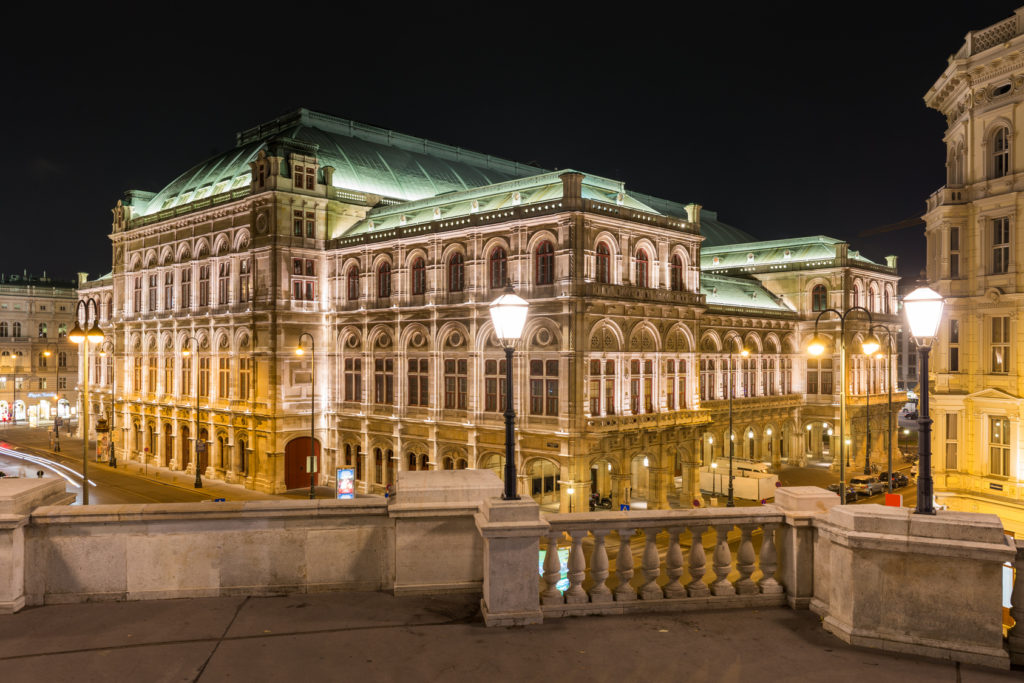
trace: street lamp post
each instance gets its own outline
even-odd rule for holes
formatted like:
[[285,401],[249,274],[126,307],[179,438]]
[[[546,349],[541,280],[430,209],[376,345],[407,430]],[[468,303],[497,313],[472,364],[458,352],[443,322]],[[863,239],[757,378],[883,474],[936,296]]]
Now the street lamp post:
[[711,463],[713,482],[713,495],[717,500],[717,474],[718,462],[713,462]]
[[[734,446],[733,419],[734,371],[734,352],[730,349],[729,356],[729,401],[728,405],[729,413],[729,467],[728,486],[727,507],[734,507],[735,503],[734,499],[733,472]],[[749,356],[749,350],[745,348],[741,348],[740,353],[741,357],[745,358]]]
[[[842,448],[846,441],[845,435],[846,417],[846,358],[845,327],[848,316],[855,311],[861,311],[868,317],[869,327],[872,322],[870,310],[860,306],[854,306],[841,313],[837,309],[829,308],[821,311],[815,321],[815,332],[807,351],[814,357],[821,356],[825,349],[827,343],[818,335],[818,326],[822,317],[829,313],[835,314],[840,320],[840,443]],[[840,492],[841,504],[845,504],[846,476],[846,459],[841,451],[839,460],[840,470]],[[871,351],[872,353],[878,349],[876,345]]]
[[503,500],[518,500],[514,451],[514,422],[515,416],[513,398],[513,350],[521,335],[526,320],[529,304],[515,293],[509,281],[504,293],[491,303],[490,310],[496,337],[504,349],[506,358],[506,408],[504,412],[505,422],[505,476]]
[[[195,351],[196,362],[194,370],[195,374],[195,382],[196,390],[194,396],[195,424],[193,465],[195,472],[194,488],[203,488],[200,469],[201,445],[199,437],[199,419],[198,410],[200,377],[199,354],[200,346],[198,340],[193,336],[190,335],[185,338],[186,343],[182,351],[182,356],[187,357],[190,353],[187,342],[191,342]],[[202,449],[205,450],[205,444],[202,444]]]
[[[114,344],[112,341],[104,343],[99,355],[105,359],[107,346],[109,343],[112,362],[111,363],[111,393],[110,398],[111,410],[111,414],[109,426],[109,454],[108,465],[113,468],[117,468],[117,463],[115,451],[114,438],[115,417],[116,413],[115,405],[116,389],[116,366],[114,350]],[[127,433],[124,437],[126,441],[126,454],[127,452]]]
[[[82,426],[83,444],[83,466],[82,470],[83,484],[83,505],[89,505],[89,482],[87,472],[88,466],[89,402],[89,342],[98,343],[103,341],[103,334],[98,325],[99,314],[98,305],[94,299],[77,301],[74,327],[69,335],[69,339],[74,343],[83,345],[83,402],[80,420]],[[93,312],[92,327],[89,328],[90,303]],[[79,324],[80,315],[85,327],[90,329],[86,333]],[[84,316],[80,313],[84,307]]]
[[866,355],[866,359],[868,363],[866,371],[865,394],[866,398],[865,409],[865,458],[864,475],[871,475],[870,454],[870,414],[871,370],[871,358],[877,351],[880,345],[877,339],[871,333],[872,325],[869,329],[869,335],[862,341],[862,349]]
[[306,332],[302,332],[299,337],[299,343],[296,349],[296,355],[304,355],[305,351],[303,344],[303,339],[309,336],[311,356],[311,397],[310,454],[308,458],[307,467],[310,478],[309,500],[316,499],[314,485],[317,464],[315,450],[315,341],[311,333]]
[[911,334],[918,345],[919,359],[920,394],[919,423],[917,502],[915,514],[935,514],[933,495],[933,481],[931,471],[931,427],[932,421],[929,415],[929,370],[928,365],[930,348],[936,337],[944,303],[942,297],[931,288],[921,287],[908,294],[904,299],[907,321],[911,329]]
[[887,327],[883,325],[873,325],[868,332],[873,333],[875,329],[883,330],[886,334],[887,341],[886,348],[886,384],[888,396],[887,413],[887,455],[888,485],[889,493],[893,493],[893,471],[892,416],[892,358],[894,342],[891,330]]

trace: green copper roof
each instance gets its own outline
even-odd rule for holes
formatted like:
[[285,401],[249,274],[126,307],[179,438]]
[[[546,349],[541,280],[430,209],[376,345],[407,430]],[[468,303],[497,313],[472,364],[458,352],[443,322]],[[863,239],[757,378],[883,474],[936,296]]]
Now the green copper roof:
[[[823,265],[829,264],[836,258],[836,247],[844,241],[820,235],[787,239],[712,246],[704,245],[701,250],[701,269],[706,271],[710,270],[744,268],[761,268],[787,264],[799,264],[812,267],[819,262]],[[880,265],[868,259],[855,250],[848,250],[847,255],[850,260],[876,267]]]
[[705,295],[707,304],[711,306],[723,306],[758,309],[789,313],[793,311],[782,300],[771,293],[755,280],[744,278],[739,278],[715,274],[701,273],[701,293]]

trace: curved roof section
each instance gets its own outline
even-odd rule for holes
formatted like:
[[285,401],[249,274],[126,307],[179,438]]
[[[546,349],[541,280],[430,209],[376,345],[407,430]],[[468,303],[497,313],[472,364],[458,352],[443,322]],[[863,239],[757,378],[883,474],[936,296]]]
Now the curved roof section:
[[411,202],[451,191],[461,191],[542,173],[542,169],[307,110],[300,110],[238,134],[236,148],[204,161],[179,176],[154,196],[140,213],[145,215],[246,185],[250,182],[250,164],[261,148],[277,138],[301,142],[318,156],[321,166],[334,166],[333,186]]

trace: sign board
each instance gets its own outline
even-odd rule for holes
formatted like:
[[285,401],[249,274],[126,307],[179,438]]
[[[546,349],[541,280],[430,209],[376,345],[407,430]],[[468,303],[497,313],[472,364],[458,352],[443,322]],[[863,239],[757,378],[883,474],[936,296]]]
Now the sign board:
[[307,473],[317,473],[317,460],[316,456],[307,456],[306,461],[307,468],[306,466]]
[[903,499],[902,494],[886,493],[885,496],[885,506],[902,507]]
[[355,497],[354,488],[354,469],[348,468],[337,470],[337,499],[352,499]]
[[198,441],[196,445],[196,452],[199,453],[204,453],[206,450],[206,442],[202,441]]

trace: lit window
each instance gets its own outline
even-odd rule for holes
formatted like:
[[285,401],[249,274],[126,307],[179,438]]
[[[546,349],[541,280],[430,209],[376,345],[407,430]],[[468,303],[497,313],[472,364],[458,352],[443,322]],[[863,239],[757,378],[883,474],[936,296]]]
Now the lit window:
[[958,413],[945,413],[945,468],[948,470],[957,470],[958,466]]
[[1009,356],[1010,346],[1009,325],[1010,317],[993,317],[991,331],[991,372],[1004,374],[1009,372]]
[[1010,423],[1008,419],[1003,417],[989,417],[989,462],[990,474],[998,476],[1009,476],[1010,454]]

